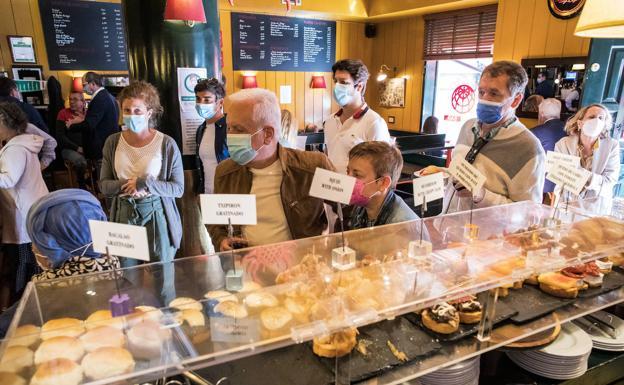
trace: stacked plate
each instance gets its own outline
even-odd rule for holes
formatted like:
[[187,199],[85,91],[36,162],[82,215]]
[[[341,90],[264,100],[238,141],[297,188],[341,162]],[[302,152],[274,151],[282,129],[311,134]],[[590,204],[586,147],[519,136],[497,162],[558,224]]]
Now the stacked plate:
[[477,357],[464,361],[452,366],[438,370],[432,373],[423,376],[419,378],[421,385],[479,385],[480,361],[480,356]]
[[609,320],[614,329],[611,336],[597,325],[595,321],[590,318],[584,318],[584,325],[595,324],[595,327],[591,326],[585,330],[589,335],[593,343],[593,347],[600,350],[611,351],[624,351],[624,320],[606,312],[600,311],[601,318]]
[[512,361],[522,368],[532,373],[548,378],[562,380],[575,378],[584,374],[587,370],[588,364],[588,360],[592,347],[592,341],[588,334],[575,325],[567,322],[562,328],[561,332],[555,341],[542,349],[529,351],[515,351],[507,352],[507,354]]

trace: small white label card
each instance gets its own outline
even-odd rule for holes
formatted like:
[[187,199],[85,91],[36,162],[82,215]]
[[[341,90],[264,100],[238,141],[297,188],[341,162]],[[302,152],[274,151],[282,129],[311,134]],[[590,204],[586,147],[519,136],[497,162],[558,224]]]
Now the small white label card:
[[248,194],[202,194],[200,197],[203,224],[218,225],[226,225],[231,222],[232,225],[257,225],[256,196]]
[[485,184],[486,178],[478,169],[464,159],[460,158],[454,158],[449,168],[449,173],[462,185],[470,191],[474,192],[480,189]]
[[580,157],[572,155],[551,151],[547,151],[546,164],[546,172],[549,173],[551,169],[555,162],[559,162],[568,165],[572,167],[580,167]]
[[356,180],[355,178],[347,175],[341,174],[320,168],[316,168],[309,194],[314,197],[329,201],[336,202],[349,205],[351,197]]
[[112,255],[141,260],[146,262],[150,260],[146,228],[142,226],[138,226],[93,220],[89,220],[89,226],[92,237],[94,251],[101,253],[106,253],[108,247],[108,252]]
[[444,194],[444,189],[443,172],[437,173],[413,179],[414,205],[418,206],[423,203],[423,196],[425,197],[425,201],[428,202],[443,198]]
[[244,343],[255,342],[261,340],[260,329],[260,323],[258,319],[254,318],[237,319],[229,317],[224,317],[214,316],[210,318],[210,328],[212,341],[217,342]]
[[562,186],[568,191],[575,195],[579,195],[585,186],[591,175],[591,172],[579,167],[573,166],[559,162],[555,162],[546,177],[549,180],[560,186]]

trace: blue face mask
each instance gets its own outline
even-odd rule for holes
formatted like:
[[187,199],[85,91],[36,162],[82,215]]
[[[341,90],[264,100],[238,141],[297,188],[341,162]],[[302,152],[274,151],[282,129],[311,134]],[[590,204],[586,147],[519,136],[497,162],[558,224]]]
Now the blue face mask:
[[488,124],[492,124],[497,122],[501,120],[503,116],[502,111],[503,113],[504,102],[494,102],[483,100],[479,100],[477,106],[476,112],[478,120],[484,123]]
[[230,156],[238,165],[245,165],[255,159],[259,151],[264,145],[257,150],[253,149],[251,141],[251,137],[263,130],[261,129],[252,134],[227,134],[227,145]]
[[197,103],[195,106],[197,113],[203,118],[207,120],[208,120],[215,116],[216,112],[216,103],[204,104]]
[[126,128],[130,130],[135,133],[139,133],[143,131],[148,128],[148,120],[147,115],[127,115],[123,114],[123,122]]
[[336,102],[342,107],[348,104],[353,100],[354,95],[354,90],[351,85],[337,83],[334,87],[333,91],[333,95]]

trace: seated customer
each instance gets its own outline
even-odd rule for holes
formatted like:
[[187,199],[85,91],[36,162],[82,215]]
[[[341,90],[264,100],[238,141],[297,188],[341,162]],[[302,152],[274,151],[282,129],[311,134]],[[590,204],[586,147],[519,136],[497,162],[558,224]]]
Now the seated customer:
[[[565,127],[564,122],[560,120],[561,102],[554,98],[545,99],[539,106],[538,125],[530,130],[539,140],[546,154],[549,151],[554,151],[555,145],[560,139],[566,136]],[[552,193],[554,189],[554,185],[550,180],[545,180],[543,193]]]
[[82,133],[79,131],[71,131],[67,130],[70,121],[75,118],[80,117],[84,117],[86,111],[84,97],[82,92],[72,92],[69,97],[69,101],[70,107],[59,111],[56,120],[56,130],[62,150],[61,153],[64,160],[69,162],[75,170],[79,187],[83,189],[86,187],[84,175],[87,167],[87,162],[84,155],[84,150],[82,146]]
[[402,155],[397,147],[381,141],[362,142],[349,151],[348,175],[357,178],[351,202],[355,207],[348,222],[348,229],[357,229],[407,221],[419,218],[415,213],[399,196],[393,192],[400,176],[403,165]]
[[327,157],[320,152],[307,152],[286,148],[278,144],[281,128],[280,108],[275,94],[266,90],[257,88],[239,91],[227,98],[228,111],[227,120],[228,131],[227,142],[231,158],[222,162],[217,166],[214,185],[216,194],[256,194],[257,212],[257,226],[234,227],[236,232],[242,231],[243,238],[227,238],[227,226],[221,225],[208,226],[209,233],[216,250],[220,251],[231,250],[237,242],[246,242],[251,246],[256,246],[321,235],[327,227],[327,221],[322,200],[309,196],[310,187],[316,168],[334,169]]

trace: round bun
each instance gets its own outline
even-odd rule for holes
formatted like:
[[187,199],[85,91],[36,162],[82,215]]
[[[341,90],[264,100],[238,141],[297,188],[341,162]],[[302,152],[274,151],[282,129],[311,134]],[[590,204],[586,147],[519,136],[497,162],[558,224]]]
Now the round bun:
[[159,309],[155,307],[142,305],[142,306],[135,306],[135,312],[141,314],[140,320],[139,322],[144,320],[148,320],[159,323],[164,313]]
[[544,283],[540,283],[540,289],[546,293],[560,298],[568,298],[572,299],[578,297],[578,288],[562,288],[554,286]]
[[0,372],[0,384],[5,385],[27,385],[27,383],[25,379],[13,373],[5,372]]
[[276,337],[284,331],[290,325],[293,318],[292,314],[283,307],[276,307],[272,308],[269,308],[262,311],[260,316],[262,325],[267,332],[262,336],[266,338]]
[[482,312],[481,311],[471,312],[465,312],[459,311],[460,321],[461,323],[466,324],[474,324],[480,322],[481,316],[482,316]]
[[62,358],[46,362],[38,367],[37,370],[31,380],[30,385],[77,385],[81,383],[83,378],[81,366],[70,360]]
[[28,325],[23,325],[17,328],[15,332],[9,341],[7,346],[23,346],[30,347],[34,345],[39,341],[41,328],[30,324],[26,324]]
[[169,339],[171,334],[170,330],[161,328],[160,324],[150,321],[144,321],[132,327],[127,333],[128,343],[128,348],[135,358],[140,359],[145,359],[149,360],[155,358],[159,358],[163,350],[163,345],[165,341]]
[[22,346],[12,346],[14,347],[9,347],[5,350],[0,363],[0,372],[19,373],[33,365],[34,354],[33,351],[26,347]]
[[451,334],[457,331],[459,326],[459,316],[457,319],[453,319],[448,322],[438,322],[433,319],[430,314],[429,309],[422,312],[422,321],[425,326],[431,330],[441,334]]
[[213,291],[210,291],[205,294],[204,293],[204,298],[211,300],[215,300],[220,303],[226,301],[239,302],[238,298],[234,295],[227,291],[221,290],[217,290]]
[[201,303],[196,300],[192,298],[186,297],[179,297],[169,302],[169,307],[175,308],[179,310],[192,309],[202,311],[203,307]]
[[202,312],[197,310],[190,309],[186,309],[176,313],[176,319],[181,323],[185,322],[191,327],[205,327],[205,318]]
[[61,337],[56,337],[43,341],[36,351],[35,353],[34,360],[35,364],[38,365],[51,360],[62,358],[68,359],[74,361],[80,360],[84,354],[84,349],[81,342],[77,339],[72,337],[59,336]]
[[357,343],[357,329],[353,328],[338,332],[327,336],[319,337],[313,339],[313,352],[319,356],[328,358],[341,357],[351,352]]
[[245,281],[241,290],[238,291],[243,293],[255,291],[261,289],[262,287],[261,285],[255,282],[251,281]]
[[81,342],[87,352],[91,352],[103,347],[123,347],[125,344],[125,337],[122,331],[116,328],[109,326],[100,326],[100,327],[92,329],[80,337]]
[[262,292],[254,292],[246,296],[244,301],[247,306],[250,310],[258,310],[277,306],[279,303],[278,299],[273,295],[269,293],[260,291]]
[[103,326],[110,326],[118,329],[123,331],[124,325],[124,321],[123,317],[113,317],[110,310],[98,310],[90,315],[85,321],[85,326],[87,330],[89,330]]
[[116,347],[102,347],[86,355],[82,361],[82,366],[85,376],[93,380],[97,380],[132,372],[135,366],[135,362],[130,352],[125,349]]
[[78,337],[85,332],[83,321],[73,318],[60,318],[58,319],[52,319],[44,324],[41,329],[41,339],[45,340],[59,336]]
[[244,305],[236,302],[229,301],[225,301],[218,304],[213,308],[216,313],[220,313],[227,317],[237,318],[239,319],[248,317],[248,313]]

